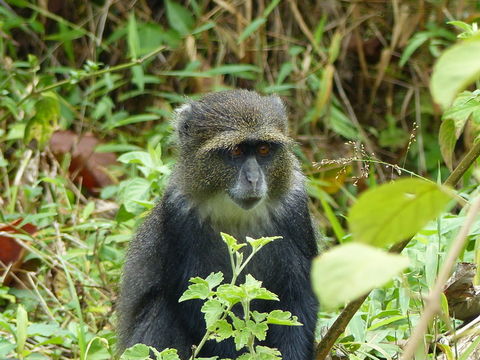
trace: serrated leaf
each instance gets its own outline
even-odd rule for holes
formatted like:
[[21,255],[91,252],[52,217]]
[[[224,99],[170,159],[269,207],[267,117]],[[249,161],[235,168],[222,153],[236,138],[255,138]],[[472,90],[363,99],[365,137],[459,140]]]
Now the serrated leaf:
[[274,310],[267,315],[267,323],[271,324],[282,325],[299,326],[303,325],[303,324],[299,322],[297,317],[292,315],[290,312],[286,311],[278,310]]
[[167,18],[170,26],[183,36],[188,35],[191,31],[195,22],[193,16],[190,11],[178,3],[170,0],[166,0],[166,6]]
[[428,221],[435,219],[444,209],[451,198],[448,189],[434,183],[419,179],[404,178],[369,190],[363,193],[349,211],[348,220],[354,241],[361,242],[377,246],[386,246],[406,239],[414,235],[426,225]]
[[222,284],[217,288],[216,293],[219,299],[223,300],[227,302],[232,306],[236,304],[242,300],[243,298],[244,293],[243,289],[236,285],[228,284]]
[[125,350],[123,354],[121,355],[120,360],[141,360],[150,359],[149,355],[150,353],[150,349],[147,345],[141,344],[137,344]]
[[460,43],[446,50],[438,60],[434,67],[430,85],[430,90],[435,101],[445,109],[450,105],[458,93],[480,77],[480,39],[472,39]]
[[205,280],[207,282],[210,289],[211,290],[212,290],[216,287],[221,284],[224,278],[223,274],[222,272],[218,272],[214,273],[213,272],[209,274]]
[[444,160],[448,168],[452,171],[453,165],[453,154],[457,138],[455,134],[455,125],[453,119],[447,119],[442,121],[439,132],[439,141],[441,153]]
[[312,267],[312,280],[313,288],[323,307],[327,308],[335,308],[367,293],[374,288],[381,286],[390,281],[392,277],[398,274],[407,267],[409,262],[407,258],[400,255],[391,254],[384,251],[367,245],[355,243],[346,244],[338,246],[326,252],[314,259]]
[[222,303],[220,301],[213,299],[214,300],[209,300],[205,302],[201,309],[202,313],[206,314],[205,315],[206,327],[209,329],[219,320],[221,316],[224,312],[224,307]]
[[250,331],[245,328],[240,329],[242,330],[236,331],[234,338],[235,346],[237,351],[241,349],[247,345],[250,339],[251,334]]
[[216,322],[212,325],[213,336],[217,342],[221,341],[228,338],[232,336],[234,332],[232,326],[227,320],[223,319]]
[[236,252],[237,251],[243,247],[247,245],[245,244],[238,244],[238,241],[232,236],[228,234],[222,232],[221,235],[222,240],[226,243],[229,248]]
[[281,236],[267,237],[262,237],[257,239],[253,239],[253,238],[247,236],[246,239],[253,249],[256,249],[262,247],[271,242],[275,240],[283,238]]
[[255,322],[251,320],[250,320],[246,322],[246,329],[252,333],[257,339],[261,340],[265,340],[266,336],[266,333],[268,329],[268,326],[266,322],[258,323]]
[[210,294],[210,290],[207,283],[199,283],[195,284],[189,285],[188,289],[184,292],[178,301],[181,302],[194,299],[206,299]]

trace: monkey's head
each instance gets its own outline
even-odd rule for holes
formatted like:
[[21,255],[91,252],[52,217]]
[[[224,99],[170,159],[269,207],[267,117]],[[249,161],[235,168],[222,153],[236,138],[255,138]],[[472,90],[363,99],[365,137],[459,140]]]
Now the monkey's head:
[[292,140],[287,136],[288,129],[286,109],[278,96],[261,96],[255,92],[244,90],[234,90],[209,94],[198,101],[189,102],[176,110],[176,129],[180,153],[178,163],[177,178],[185,192],[200,202],[216,196],[228,199],[244,210],[248,210],[263,202],[278,199],[290,188],[293,169],[297,166],[296,160],[291,151]]

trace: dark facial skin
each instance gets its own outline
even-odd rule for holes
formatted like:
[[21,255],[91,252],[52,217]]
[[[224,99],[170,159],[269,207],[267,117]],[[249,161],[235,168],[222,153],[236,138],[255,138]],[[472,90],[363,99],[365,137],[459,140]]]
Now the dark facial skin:
[[278,145],[266,142],[252,142],[250,143],[242,143],[229,150],[222,151],[221,154],[225,162],[236,169],[237,176],[233,185],[227,192],[231,199],[241,207],[247,210],[258,204],[266,196],[268,189],[268,185],[266,179],[266,167],[270,164]]

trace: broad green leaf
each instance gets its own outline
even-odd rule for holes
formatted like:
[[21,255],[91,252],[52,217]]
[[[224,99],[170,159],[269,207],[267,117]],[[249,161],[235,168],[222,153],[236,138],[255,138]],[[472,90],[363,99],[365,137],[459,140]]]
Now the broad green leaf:
[[214,272],[210,273],[205,280],[208,284],[209,288],[212,290],[216,287],[221,284],[224,278],[223,273],[221,272],[212,273]]
[[445,109],[451,104],[457,94],[473,82],[480,77],[480,39],[476,38],[471,40],[464,41],[450,48],[444,52],[437,62],[434,67],[430,85],[430,89],[434,100],[438,103]]
[[193,16],[190,11],[178,3],[171,0],[166,0],[166,6],[167,18],[170,26],[183,36],[188,35],[191,31],[195,22]]
[[246,239],[247,241],[251,246],[254,249],[260,248],[273,241],[282,238],[281,236],[267,237],[262,237],[257,239],[253,239],[253,238],[247,236]]
[[338,246],[320,255],[313,261],[312,270],[312,278],[313,288],[320,301],[321,306],[328,309],[337,307],[343,305],[352,300],[367,293],[374,288],[381,286],[390,281],[392,277],[398,274],[408,266],[408,259],[400,255],[391,254],[384,251],[367,245],[354,243],[347,244]]
[[244,293],[243,289],[239,286],[231,284],[222,284],[217,288],[216,293],[219,299],[223,300],[229,303],[233,306],[233,305],[238,303],[239,302],[243,299]]
[[210,294],[210,290],[207,283],[197,283],[195,284],[189,285],[188,288],[182,295],[178,301],[181,302],[193,299],[206,299]]
[[452,170],[453,166],[452,161],[453,163],[453,154],[457,138],[455,134],[455,125],[453,119],[447,119],[442,121],[439,132],[439,141],[441,153],[444,160],[449,169]]
[[458,139],[462,132],[466,122],[473,113],[480,110],[480,99],[476,93],[468,91],[464,91],[456,97],[451,107],[447,109],[444,113],[442,117],[443,120],[447,119],[451,119],[454,121],[456,138]]
[[213,299],[214,300],[209,300],[205,302],[201,309],[202,313],[206,314],[205,315],[206,327],[209,328],[213,325],[218,321],[225,310],[223,305],[220,301]]
[[268,327],[267,323],[263,322],[261,323],[257,323],[251,320],[250,320],[246,322],[246,327],[257,339],[261,340],[265,340]]
[[232,326],[228,321],[224,319],[225,320],[220,320],[216,322],[212,325],[212,329],[213,333],[212,335],[217,341],[221,341],[230,337],[233,335],[233,330]]
[[192,283],[184,293],[179,300],[179,302],[192,299],[206,299],[211,294],[212,290],[220,284],[223,280],[223,272],[218,272],[216,273],[212,273],[205,279],[198,277],[191,278],[189,281]]
[[28,317],[27,313],[24,307],[20,304],[17,308],[16,320],[17,324],[16,331],[17,353],[22,354],[24,350],[26,341],[27,339]]
[[366,243],[380,247],[392,244],[406,239],[414,235],[426,225],[428,221],[435,219],[444,209],[451,198],[448,189],[429,181],[418,179],[404,178],[369,190],[363,193],[349,211],[348,220],[354,241]]
[[133,151],[121,155],[117,160],[120,162],[127,164],[140,164],[149,167],[153,167],[154,165],[151,157],[150,154],[144,151]]
[[124,182],[119,190],[120,199],[124,206],[126,211],[135,214],[140,212],[145,209],[135,201],[144,201],[148,200],[150,189],[150,182],[142,178],[136,177]]
[[278,310],[274,310],[267,315],[267,323],[271,324],[282,325],[300,326],[303,324],[299,322],[298,323],[298,318],[287,311]]
[[27,144],[33,139],[37,139],[40,149],[44,147],[50,139],[53,132],[56,129],[60,112],[60,106],[58,98],[56,94],[52,92],[47,92],[42,94],[35,104],[35,115],[29,120],[25,129],[24,139]]

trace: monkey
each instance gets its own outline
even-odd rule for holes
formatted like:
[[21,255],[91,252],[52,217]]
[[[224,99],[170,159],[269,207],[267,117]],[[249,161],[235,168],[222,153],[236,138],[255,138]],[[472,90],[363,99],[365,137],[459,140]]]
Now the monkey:
[[[175,111],[174,128],[178,151],[178,158],[162,198],[147,217],[130,244],[123,270],[118,310],[119,351],[140,342],[160,350],[175,347],[183,360],[188,358],[205,333],[205,322],[201,312],[202,300],[193,300],[179,303],[179,298],[187,288],[189,279],[198,276],[205,278],[212,272],[223,271],[226,281],[233,276],[226,245],[221,241],[220,232],[225,232],[240,240],[246,237],[281,236],[282,240],[276,240],[257,253],[244,272],[263,282],[263,286],[278,295],[280,302],[253,300],[252,308],[264,313],[277,309],[292,312],[304,326],[270,325],[263,345],[279,349],[284,360],[312,360],[314,352],[313,347],[318,305],[310,283],[310,262],[317,254],[316,234],[308,208],[308,199],[299,162],[293,152],[294,141],[288,134],[288,123],[286,107],[277,95],[262,96],[252,90],[237,89],[208,94],[196,101],[188,101]],[[221,342],[207,340],[199,355],[203,357],[235,358],[241,354],[236,351],[232,338]]]

